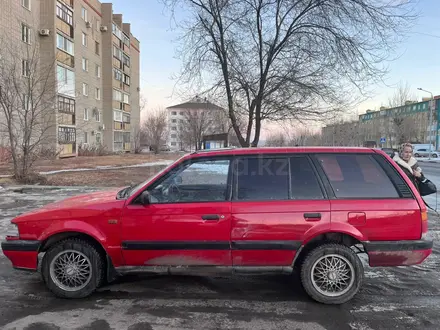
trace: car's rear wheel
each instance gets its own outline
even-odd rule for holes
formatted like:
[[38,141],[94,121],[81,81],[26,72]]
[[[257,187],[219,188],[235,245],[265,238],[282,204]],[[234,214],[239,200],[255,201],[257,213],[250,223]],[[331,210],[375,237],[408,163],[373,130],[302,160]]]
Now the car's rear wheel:
[[313,299],[318,302],[326,304],[341,304],[346,302],[353,298],[357,293],[362,285],[364,274],[363,266],[359,258],[350,248],[340,244],[329,243],[319,246],[308,253],[301,267],[301,281],[304,288],[308,295]]
[[83,298],[90,295],[100,286],[104,279],[103,259],[99,252],[92,245],[85,241],[78,239],[67,239],[58,243],[49,249],[44,256],[41,270],[46,286],[57,296],[63,298]]
[[417,153],[415,153],[414,155],[415,157],[419,157],[421,156]]

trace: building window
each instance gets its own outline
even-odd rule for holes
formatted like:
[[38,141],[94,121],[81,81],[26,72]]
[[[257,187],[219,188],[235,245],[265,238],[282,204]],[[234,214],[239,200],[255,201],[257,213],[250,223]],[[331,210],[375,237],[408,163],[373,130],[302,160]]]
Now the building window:
[[130,67],[130,57],[125,54],[123,54],[123,64],[127,66],[128,67]]
[[176,146],[176,142],[171,142],[171,146]]
[[175,139],[176,137],[177,139],[177,135],[175,134],[171,134],[171,138]]
[[30,75],[30,71],[29,62],[28,60],[22,60],[22,76],[27,77],[31,76]]
[[73,56],[74,56],[74,43],[70,40],[66,38],[62,35],[61,34],[57,34],[57,48]]
[[130,104],[129,99],[129,95],[124,93],[123,94],[123,103],[128,104]]
[[178,113],[176,111],[172,111],[171,115],[176,115]]
[[101,111],[97,110],[95,113],[95,118],[96,122],[101,122]]
[[114,74],[114,78],[119,81],[122,81],[123,77],[123,76],[122,72],[115,68],[113,70]]
[[88,96],[88,85],[85,83],[83,83],[83,94],[84,96]]
[[88,71],[88,59],[84,58],[82,58],[82,67],[83,71],[89,72]]
[[98,101],[99,100],[101,99],[101,95],[100,88],[96,88],[95,91],[95,97]]
[[122,32],[119,28],[115,23],[112,23],[112,28],[113,34],[119,38],[120,39],[122,39]]
[[84,132],[84,143],[87,144],[88,144],[88,133],[86,132]]
[[88,20],[88,15],[87,8],[86,10],[83,6],[81,9],[81,16],[83,20],[87,22]]
[[173,126],[172,128],[171,126],[171,130],[176,131],[177,129],[177,128]]
[[123,42],[128,48],[130,45],[130,39],[127,35],[123,34]]
[[128,75],[124,74],[124,83],[129,86],[130,84],[130,77]]
[[120,91],[113,89],[113,100],[115,101],[122,102],[122,93]]
[[101,133],[96,133],[96,142],[97,144],[101,144]]
[[101,68],[100,66],[96,64],[95,69],[95,74],[97,78],[100,78],[101,76]]
[[58,111],[61,112],[66,113],[75,114],[75,100],[73,99],[67,98],[62,96],[58,96]]
[[113,45],[113,56],[118,59],[121,60],[122,60],[122,53],[121,49],[120,49],[117,47]]
[[31,0],[22,0],[22,6],[27,9],[30,10],[31,10]]
[[95,23],[96,29],[96,31],[100,32],[100,27],[101,25],[99,20],[96,20],[96,25]]
[[57,17],[61,19],[63,21],[72,26],[73,26],[73,12],[65,5],[58,1],[57,0],[57,4],[56,13]]
[[58,65],[57,68],[57,81],[58,87],[57,89],[58,93],[68,95],[74,97],[75,97],[75,75],[74,71],[68,69],[62,66]]
[[87,121],[89,120],[89,109],[85,108],[84,111],[84,120]]
[[86,47],[87,47],[87,33],[86,35],[83,31],[82,34],[82,45]]
[[121,122],[123,121],[123,116],[121,111],[118,111],[114,110],[114,121]]
[[100,46],[99,42],[95,41],[95,53],[98,55],[100,55]]
[[76,142],[76,129],[71,127],[58,127],[58,142],[61,144],[67,144]]
[[22,37],[21,37],[23,42],[30,44],[31,42],[31,28],[25,24],[23,22],[22,25]]

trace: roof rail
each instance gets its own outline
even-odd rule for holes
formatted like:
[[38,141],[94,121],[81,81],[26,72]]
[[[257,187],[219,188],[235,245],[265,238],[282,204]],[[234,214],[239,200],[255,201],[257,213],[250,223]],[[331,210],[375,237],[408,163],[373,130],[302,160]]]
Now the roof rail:
[[207,152],[217,151],[221,151],[232,150],[237,149],[237,147],[224,147],[226,148],[222,148],[206,149],[202,149],[194,151],[190,154],[197,154]]

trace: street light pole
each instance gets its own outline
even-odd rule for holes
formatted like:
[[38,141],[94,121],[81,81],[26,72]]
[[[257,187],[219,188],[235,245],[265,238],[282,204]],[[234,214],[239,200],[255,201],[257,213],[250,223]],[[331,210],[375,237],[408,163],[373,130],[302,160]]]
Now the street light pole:
[[431,160],[432,143],[431,140],[432,127],[433,113],[432,113],[434,108],[435,108],[433,93],[429,91],[425,90],[421,88],[416,88],[419,90],[429,93],[431,96],[430,104],[429,123],[429,158],[427,159]]

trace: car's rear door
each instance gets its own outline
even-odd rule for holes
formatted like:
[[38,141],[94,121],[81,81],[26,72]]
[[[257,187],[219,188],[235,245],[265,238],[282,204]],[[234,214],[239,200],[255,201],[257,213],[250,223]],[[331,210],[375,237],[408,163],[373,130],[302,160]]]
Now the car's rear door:
[[384,156],[374,153],[328,153],[313,155],[317,165],[321,167],[323,172],[323,179],[327,181],[328,192],[331,197],[332,229],[337,230],[345,225],[353,226],[361,233],[366,241],[382,241],[415,240],[421,238],[421,212],[419,204],[408,186]]
[[312,164],[307,155],[282,155],[246,156],[237,156],[235,166],[234,187],[233,191],[231,233],[232,261],[234,267],[244,267],[255,266],[266,267],[291,266],[296,253],[307,235],[319,231],[319,227],[330,227],[330,204],[322,188],[319,183]]

